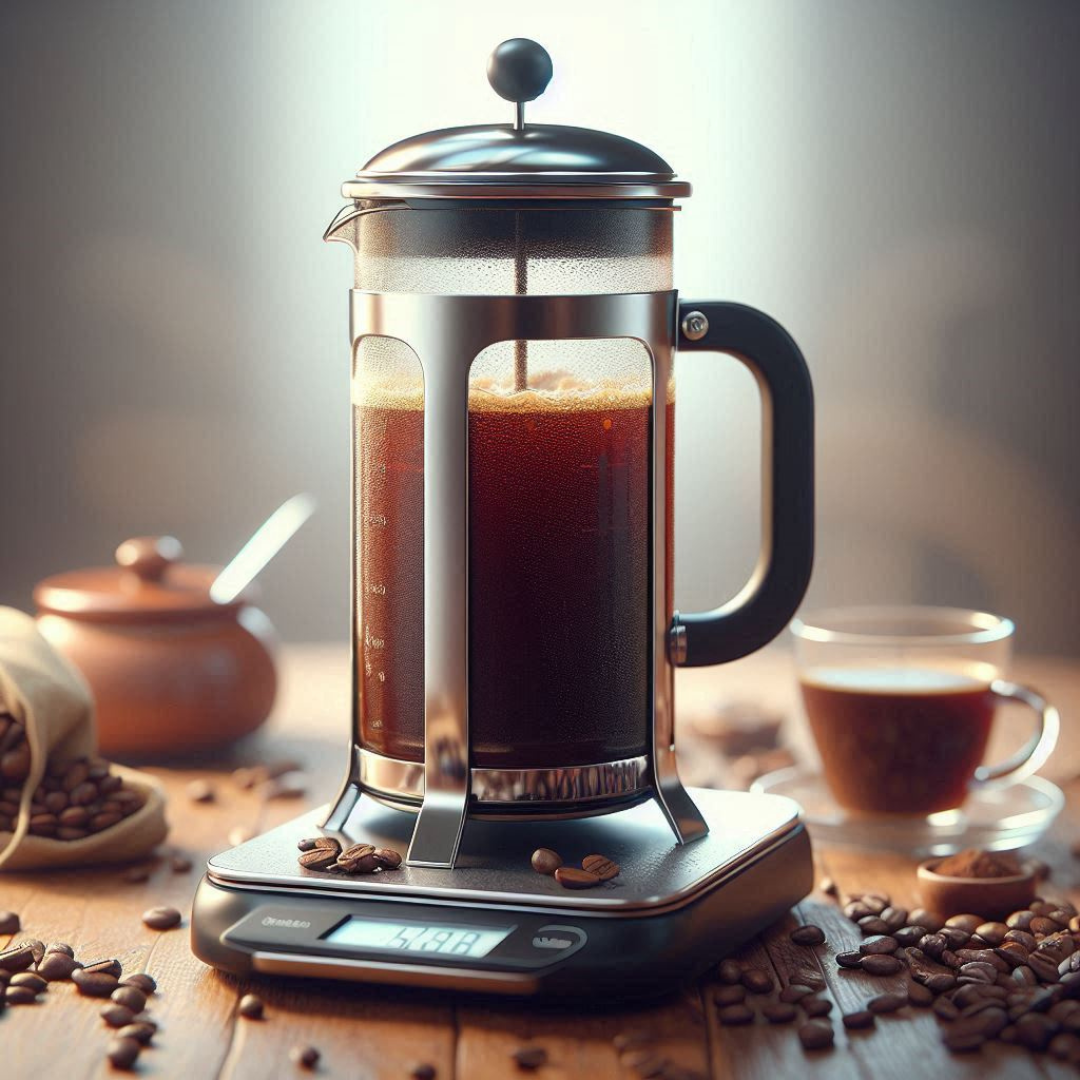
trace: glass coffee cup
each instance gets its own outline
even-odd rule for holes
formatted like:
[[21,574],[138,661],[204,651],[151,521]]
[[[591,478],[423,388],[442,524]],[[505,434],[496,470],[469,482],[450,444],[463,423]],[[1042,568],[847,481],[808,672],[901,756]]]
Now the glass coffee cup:
[[[835,799],[844,809],[873,814],[927,815],[958,809],[974,787],[1005,787],[1019,782],[1043,765],[1056,745],[1060,723],[1057,711],[1036,692],[1006,679],[1015,629],[1011,620],[987,613],[947,608],[905,606],[840,608],[809,613],[791,622],[798,675],[806,716],[820,756],[824,778]],[[1026,705],[1035,713],[1036,729],[1024,746],[1002,763],[982,764],[998,705],[1010,701]]]

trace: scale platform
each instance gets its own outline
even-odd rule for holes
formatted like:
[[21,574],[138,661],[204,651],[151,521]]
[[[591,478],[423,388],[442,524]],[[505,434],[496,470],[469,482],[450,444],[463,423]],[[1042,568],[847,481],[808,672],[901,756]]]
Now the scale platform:
[[[625,999],[660,995],[688,982],[789,909],[812,889],[813,873],[810,843],[797,803],[783,796],[693,789],[690,793],[710,826],[707,836],[679,847],[658,806],[651,801],[601,817],[544,822],[468,819],[455,870],[408,866],[354,879],[305,871],[297,863],[297,840],[322,834],[327,808],[310,813],[212,858],[195,898],[192,919],[192,949],[203,962],[237,975],[264,974],[329,978],[501,994]],[[365,842],[406,852],[416,817],[361,797],[338,837],[344,845]],[[538,846],[555,849],[569,866],[596,852],[621,865],[620,875],[597,888],[573,892],[531,869],[530,856]]]

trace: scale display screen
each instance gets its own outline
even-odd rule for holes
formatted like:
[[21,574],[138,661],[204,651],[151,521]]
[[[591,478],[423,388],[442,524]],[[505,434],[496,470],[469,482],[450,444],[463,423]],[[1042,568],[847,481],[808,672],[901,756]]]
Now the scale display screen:
[[485,957],[513,931],[514,927],[493,927],[471,928],[424,923],[403,923],[361,918],[353,916],[326,935],[325,941],[387,952],[411,952],[475,958]]

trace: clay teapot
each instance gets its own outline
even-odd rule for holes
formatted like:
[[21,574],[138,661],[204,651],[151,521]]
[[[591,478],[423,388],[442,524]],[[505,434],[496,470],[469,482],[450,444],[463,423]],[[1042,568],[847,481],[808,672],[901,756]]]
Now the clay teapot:
[[267,615],[252,605],[246,592],[227,604],[212,601],[209,589],[220,568],[183,563],[180,543],[172,537],[140,537],[123,542],[116,551],[116,566],[73,571],[44,579],[34,590],[38,627],[45,638],[81,670],[95,697],[100,752],[130,758],[199,750],[224,745],[256,729],[269,715],[276,695],[275,635]]

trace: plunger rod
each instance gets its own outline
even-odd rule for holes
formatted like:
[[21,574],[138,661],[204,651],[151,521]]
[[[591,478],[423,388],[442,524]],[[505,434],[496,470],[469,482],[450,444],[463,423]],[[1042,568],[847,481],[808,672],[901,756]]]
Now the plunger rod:
[[[519,296],[527,293],[527,258],[522,233],[521,211],[515,211],[514,292]],[[513,343],[514,357],[514,392],[521,392],[527,389],[528,377],[528,341],[515,339]]]

